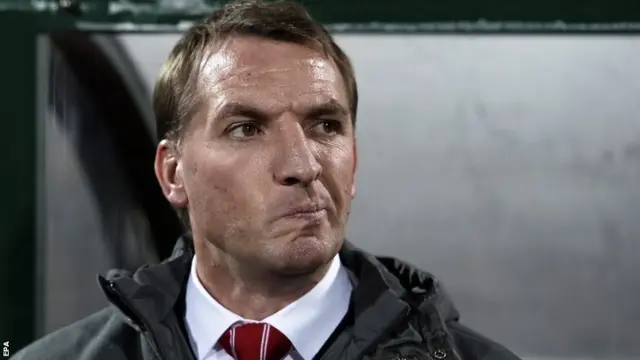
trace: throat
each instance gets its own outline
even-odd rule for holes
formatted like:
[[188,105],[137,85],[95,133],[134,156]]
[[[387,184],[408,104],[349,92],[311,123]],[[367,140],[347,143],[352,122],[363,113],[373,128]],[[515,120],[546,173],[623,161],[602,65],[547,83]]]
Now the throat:
[[223,276],[220,272],[216,272],[210,276],[198,276],[206,291],[218,302],[230,311],[247,320],[260,321],[278,312],[302,297],[314,288],[321,279],[323,274],[308,274],[304,276],[263,276],[256,277],[236,274]]

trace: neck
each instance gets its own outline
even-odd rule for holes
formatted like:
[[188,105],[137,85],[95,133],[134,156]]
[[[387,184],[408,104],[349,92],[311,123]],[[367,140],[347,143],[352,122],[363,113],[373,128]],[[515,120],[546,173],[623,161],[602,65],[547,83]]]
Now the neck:
[[196,270],[198,278],[210,295],[226,308],[245,319],[260,321],[281,310],[307,293],[322,279],[328,270],[330,262],[310,273],[291,275],[278,274],[267,269],[251,268],[241,265],[239,261],[215,248],[201,244],[196,247]]

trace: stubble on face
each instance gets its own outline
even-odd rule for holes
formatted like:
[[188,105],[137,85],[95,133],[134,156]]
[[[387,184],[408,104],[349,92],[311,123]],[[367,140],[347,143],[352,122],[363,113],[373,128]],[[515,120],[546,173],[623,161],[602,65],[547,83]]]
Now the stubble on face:
[[[302,45],[251,37],[237,37],[224,42],[202,67],[199,90],[204,100],[202,110],[191,123],[183,140],[181,166],[188,199],[192,229],[198,256],[209,257],[205,262],[214,268],[234,268],[238,271],[257,275],[269,273],[285,277],[311,273],[327,265],[341,247],[353,192],[355,164],[355,142],[344,83],[334,63],[313,49]],[[323,214],[286,216],[289,212],[307,206],[317,206]]]

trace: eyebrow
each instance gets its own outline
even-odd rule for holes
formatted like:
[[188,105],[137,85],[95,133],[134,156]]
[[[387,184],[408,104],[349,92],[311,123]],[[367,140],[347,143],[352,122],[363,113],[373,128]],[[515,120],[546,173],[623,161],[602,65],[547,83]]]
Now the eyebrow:
[[224,119],[228,117],[235,116],[239,116],[246,117],[254,119],[263,119],[267,118],[267,114],[256,107],[246,104],[234,101],[226,103],[219,108],[214,117],[216,119]]
[[348,117],[349,113],[336,99],[332,99],[330,100],[316,105],[311,108],[311,111],[308,112],[307,117],[316,117],[328,115],[336,115],[342,117]]
[[[232,101],[221,106],[216,113],[214,119],[224,119],[228,117],[237,116],[247,117],[261,121],[266,121],[268,118],[268,113],[254,106],[244,103]],[[311,118],[330,115],[344,117],[348,117],[349,113],[336,99],[329,99],[328,101],[313,105],[305,115],[306,118]]]

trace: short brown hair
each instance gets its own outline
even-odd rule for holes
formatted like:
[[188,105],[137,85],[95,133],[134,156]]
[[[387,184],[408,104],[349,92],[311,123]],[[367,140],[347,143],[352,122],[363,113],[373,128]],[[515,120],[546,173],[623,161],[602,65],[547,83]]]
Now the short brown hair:
[[[153,108],[155,113],[157,138],[178,141],[183,137],[184,130],[198,108],[200,97],[197,90],[199,72],[202,60],[213,51],[214,46],[233,36],[257,36],[275,40],[300,44],[316,49],[335,62],[346,86],[349,104],[349,109],[353,124],[355,127],[358,99],[357,86],[354,71],[349,59],[324,27],[313,19],[303,6],[293,1],[268,2],[256,0],[250,1],[244,0],[226,4],[217,9],[210,15],[187,30],[171,51],[168,58],[163,65],[153,93]],[[188,209],[176,209],[179,218],[186,229],[190,229]]]
[[302,5],[292,1],[237,1],[223,5],[187,31],[174,47],[162,68],[154,90],[153,99],[153,106],[156,118],[157,134],[159,140],[165,139],[178,140],[182,137],[185,126],[197,109],[199,101],[196,89],[200,65],[204,57],[208,55],[212,46],[232,36],[250,35],[281,41],[302,44],[316,49],[335,62],[347,88],[350,114],[355,127],[358,98],[357,88],[354,71],[349,59],[325,28],[314,20]]

